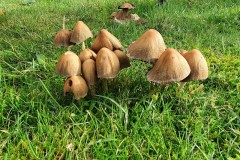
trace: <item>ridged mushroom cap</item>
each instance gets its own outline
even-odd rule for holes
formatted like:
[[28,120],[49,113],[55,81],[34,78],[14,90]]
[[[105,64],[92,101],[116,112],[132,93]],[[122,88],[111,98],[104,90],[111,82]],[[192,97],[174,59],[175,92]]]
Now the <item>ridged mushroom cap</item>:
[[124,55],[123,51],[119,50],[115,50],[114,52],[118,58],[120,63],[120,69],[126,68],[130,67],[130,62],[129,58],[125,53]]
[[165,43],[163,39],[163,38],[159,32],[153,29],[151,29],[147,31],[140,37],[134,42],[128,46],[127,51],[127,55],[131,58],[143,61],[150,62],[154,62],[160,57],[161,53],[165,51],[166,47]]
[[113,35],[105,29],[102,29],[96,37],[94,41],[92,47],[91,45],[91,49],[97,53],[100,49],[104,47],[109,49],[113,51],[113,50],[118,49],[122,50],[122,46],[119,40]]
[[73,43],[70,42],[71,32],[69,30],[65,29],[60,29],[62,30],[58,31],[54,38],[54,45],[57,46],[63,46],[67,47],[73,44]]
[[70,77],[65,81],[64,86],[64,95],[66,95],[66,93],[73,93],[75,98],[75,99],[79,100],[81,98],[85,97],[87,95],[88,91],[88,87],[85,80],[80,76],[72,76]]
[[90,49],[84,49],[79,55],[79,57],[82,63],[86,60],[88,59],[92,59],[95,60],[97,55],[96,54],[95,52]]
[[208,66],[206,61],[202,54],[199,50],[195,49],[192,50],[184,54],[183,56],[187,61],[191,69],[191,71],[189,75],[183,80],[181,81],[185,82],[195,80],[203,80],[208,78]]
[[190,68],[187,62],[183,56],[176,50],[175,49],[167,48],[162,54],[158,60],[154,65],[152,69],[148,72],[147,77],[148,81],[154,82],[162,84],[168,84],[174,82],[178,82],[182,80],[187,77],[190,73]]
[[78,44],[79,44],[85,41],[86,39],[94,37],[93,36],[93,35],[91,31],[87,25],[83,22],[82,21],[78,21],[75,26],[71,34],[71,36],[70,41],[75,43]]
[[70,51],[68,51],[61,55],[61,56],[58,61],[56,66],[56,70],[57,74],[68,77],[78,75],[82,74],[81,73],[81,62],[78,56],[74,53]]
[[112,78],[116,77],[120,70],[120,64],[118,58],[112,51],[107,48],[103,48],[98,52],[97,56],[96,61],[97,74],[98,78]]
[[95,84],[97,80],[96,68],[96,64],[94,60],[92,59],[88,59],[84,61],[82,65],[82,71],[84,78],[86,81],[89,87],[91,85],[95,85]]

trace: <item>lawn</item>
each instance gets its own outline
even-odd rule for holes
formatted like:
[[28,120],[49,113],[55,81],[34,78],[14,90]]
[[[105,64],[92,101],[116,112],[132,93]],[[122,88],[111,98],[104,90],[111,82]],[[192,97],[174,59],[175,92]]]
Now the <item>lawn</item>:
[[[158,6],[156,0],[130,0],[137,6],[131,13],[136,13],[141,17],[147,19],[148,23],[140,24],[132,22],[121,25],[107,18],[125,1],[103,0],[68,0],[0,0],[0,10],[4,12],[0,17],[0,159],[133,159],[227,159],[240,159],[240,0],[168,0],[163,6]],[[85,22],[96,36],[101,29],[105,28],[119,39],[125,48],[139,37],[147,30],[152,28],[158,30],[162,35],[168,48],[173,48],[190,50],[194,48],[199,49],[206,59],[209,67],[209,76],[206,80],[189,82],[182,91],[176,90],[180,83],[175,83],[165,88],[147,81],[146,75],[152,64],[131,60],[131,67],[121,71],[116,79],[110,83],[108,92],[103,92],[101,83],[97,84],[97,96],[95,100],[90,94],[82,100],[80,104],[71,95],[63,96],[63,86],[64,78],[56,74],[55,67],[58,59],[67,48],[55,47],[53,43],[54,35],[62,28],[62,17],[66,15],[66,27],[71,31],[78,20]],[[203,89],[193,94],[190,92],[201,84],[205,85]],[[79,54],[82,46],[72,46],[72,51]],[[93,39],[86,40],[86,46],[91,46]]]

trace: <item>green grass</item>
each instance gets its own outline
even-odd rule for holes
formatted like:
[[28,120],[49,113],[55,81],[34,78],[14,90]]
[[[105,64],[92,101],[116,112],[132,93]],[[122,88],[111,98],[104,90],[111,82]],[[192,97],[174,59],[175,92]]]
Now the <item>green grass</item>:
[[[0,159],[140,159],[240,159],[240,78],[240,0],[204,0],[200,1],[188,0],[170,0],[160,8],[156,4],[156,0],[142,1],[134,0],[130,1],[137,6],[134,11],[144,18],[148,19],[148,23],[144,24],[129,23],[125,25],[120,25],[107,18],[124,1],[102,0],[71,0],[67,1],[59,0],[39,0],[29,5],[21,5],[26,0],[1,0],[0,7],[5,13],[0,19]],[[163,90],[157,85],[149,83],[146,79],[146,74],[151,65],[135,61],[131,62],[132,66],[122,71],[106,93],[102,92],[100,84],[97,88],[98,97],[94,100],[89,94],[80,105],[73,99],[72,95],[63,96],[63,83],[64,79],[55,73],[55,67],[57,60],[66,49],[53,47],[53,37],[61,27],[63,14],[67,17],[66,27],[71,30],[78,19],[83,21],[90,27],[95,37],[100,29],[105,28],[119,38],[125,48],[148,29],[153,28],[158,30],[162,35],[168,47],[179,49],[188,49],[197,48],[204,54],[209,66],[210,74],[208,80],[189,82],[181,93],[175,90],[179,84],[176,83]],[[200,84],[204,84],[203,90],[194,94],[190,93],[191,88],[197,88]],[[76,53],[80,53],[80,46],[75,46],[71,49]],[[86,44],[90,46],[93,40],[89,39]],[[66,148],[69,144],[73,146],[70,150]]]

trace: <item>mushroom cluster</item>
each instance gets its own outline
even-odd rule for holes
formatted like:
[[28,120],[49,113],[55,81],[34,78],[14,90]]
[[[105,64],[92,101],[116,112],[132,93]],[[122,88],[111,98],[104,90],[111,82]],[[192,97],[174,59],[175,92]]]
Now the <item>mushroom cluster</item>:
[[69,50],[61,55],[56,65],[56,73],[67,78],[64,83],[64,95],[69,92],[73,93],[75,98],[79,101],[82,98],[86,96],[89,89],[92,96],[95,97],[96,93],[95,85],[100,78],[101,80],[104,91],[108,91],[108,81],[116,77],[120,71],[122,69],[130,67],[130,58],[146,62],[153,63],[152,67],[147,74],[147,80],[151,82],[167,85],[176,82],[181,82],[179,89],[183,88],[184,84],[189,81],[196,80],[205,80],[208,76],[208,66],[206,61],[201,52],[196,49],[190,51],[182,50],[178,51],[175,49],[167,47],[161,34],[156,29],[149,29],[144,33],[135,41],[129,45],[126,49],[127,54],[124,53],[122,44],[115,36],[105,29],[101,29],[95,38],[90,48],[86,48],[84,41],[93,36],[91,31],[86,24],[79,20],[72,31],[66,30],[63,21],[63,28],[56,35],[54,39],[54,45],[67,46],[75,44],[82,44],[82,48],[80,54],[78,55]]
[[[67,78],[64,83],[64,95],[69,92],[74,94],[74,98],[80,102],[80,99],[86,96],[89,89],[92,96],[95,97],[96,93],[95,85],[99,79],[102,79],[103,87],[105,91],[109,90],[107,84],[109,79],[113,79],[117,76],[121,69],[126,68],[130,66],[130,61],[127,55],[123,52],[123,48],[121,42],[112,34],[105,29],[100,30],[98,34],[95,38],[90,48],[86,48],[84,41],[89,38],[93,36],[91,31],[86,24],[79,20],[72,31],[65,30],[65,25],[63,21],[63,28],[55,35],[54,42],[56,46],[68,46],[68,51],[62,54],[58,60],[56,67],[56,73]],[[71,51],[69,47],[74,44],[82,44],[82,49],[79,55]]]

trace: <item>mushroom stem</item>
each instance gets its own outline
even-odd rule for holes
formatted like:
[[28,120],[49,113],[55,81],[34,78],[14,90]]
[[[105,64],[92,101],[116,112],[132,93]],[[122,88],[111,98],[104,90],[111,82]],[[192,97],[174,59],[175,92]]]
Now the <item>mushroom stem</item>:
[[91,95],[94,97],[92,98],[96,98],[96,92],[95,85],[90,85],[89,88],[91,92]]
[[82,42],[82,49],[83,51],[86,47],[85,48],[85,44],[86,43]]
[[186,83],[187,82],[180,82],[180,87],[179,85],[178,89],[180,92],[184,87]]
[[77,98],[77,102],[80,106],[81,102],[81,98],[79,98],[78,100]]
[[204,86],[203,84],[202,84],[198,86],[199,87],[194,90],[190,92],[192,93],[190,94],[193,94],[198,91],[202,90]]
[[62,28],[65,29],[65,14],[63,17],[63,21]]
[[107,79],[103,79],[103,88],[104,92],[108,92],[108,80]]

